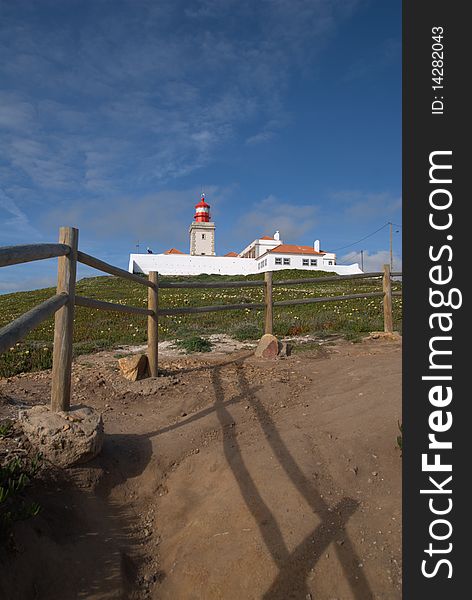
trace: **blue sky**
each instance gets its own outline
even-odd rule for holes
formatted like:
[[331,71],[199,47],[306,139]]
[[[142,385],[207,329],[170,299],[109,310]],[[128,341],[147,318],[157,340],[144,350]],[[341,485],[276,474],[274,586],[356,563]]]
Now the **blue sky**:
[[[0,245],[55,241],[60,224],[80,227],[80,249],[125,268],[137,242],[158,252],[173,246],[188,252],[188,228],[203,185],[217,228],[217,254],[244,248],[254,237],[280,230],[283,241],[309,245],[319,237],[323,249],[337,252],[339,262],[357,262],[362,248],[366,269],[388,262],[388,227],[358,244],[350,245],[390,221],[401,224],[401,2],[397,0],[77,0],[0,0]],[[53,260],[0,270],[0,293],[52,285],[56,276]],[[394,228],[395,267],[401,267],[401,229]],[[92,274],[82,267],[80,276]]]

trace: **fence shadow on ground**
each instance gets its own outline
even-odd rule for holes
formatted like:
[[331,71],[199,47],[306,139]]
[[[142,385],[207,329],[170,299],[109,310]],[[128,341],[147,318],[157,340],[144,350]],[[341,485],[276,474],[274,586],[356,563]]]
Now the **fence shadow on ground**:
[[[245,374],[244,364],[247,356],[215,364],[196,368],[210,370],[215,399],[214,404],[196,413],[185,420],[159,429],[144,435],[147,439],[185,426],[215,412],[221,427],[224,454],[226,461],[234,476],[244,501],[256,524],[266,547],[279,572],[262,598],[269,600],[286,600],[290,598],[305,599],[309,593],[307,581],[309,574],[330,544],[342,538],[343,545],[334,544],[334,548],[345,577],[355,600],[373,600],[373,594],[363,570],[359,565],[361,561],[345,530],[347,523],[359,506],[356,499],[345,497],[332,507],[327,504],[311,481],[305,476],[282,439],[271,416],[256,395],[262,386],[250,386]],[[266,440],[286,475],[322,522],[305,537],[291,553],[285,543],[282,532],[273,514],[262,496],[243,459],[241,448],[236,435],[237,425],[229,429],[226,424],[235,421],[227,408],[243,401],[252,407]],[[239,391],[227,399],[224,391],[222,372],[229,365],[236,366]],[[188,372],[196,369],[189,367]]]
[[[223,449],[227,462],[235,477],[247,507],[253,516],[269,553],[279,569],[279,573],[263,597],[269,600],[284,600],[290,598],[306,598],[309,591],[307,584],[308,575],[328,546],[342,535],[344,542],[343,546],[335,545],[335,550],[347,581],[356,600],[366,600],[373,599],[373,595],[365,575],[358,566],[360,560],[344,529],[348,520],[357,509],[359,503],[351,498],[343,498],[335,507],[329,507],[311,481],[307,479],[299,467],[279,434],[271,417],[248,383],[244,371],[244,360],[237,363],[238,382],[242,396],[253,408],[266,439],[279,463],[292,483],[322,521],[297,547],[293,552],[289,552],[275,518],[259,492],[243,460],[240,448],[234,431],[228,432],[223,428]],[[217,415],[222,427],[232,418],[227,409],[221,375],[222,366],[216,366],[212,371],[212,381],[216,399],[215,406]]]

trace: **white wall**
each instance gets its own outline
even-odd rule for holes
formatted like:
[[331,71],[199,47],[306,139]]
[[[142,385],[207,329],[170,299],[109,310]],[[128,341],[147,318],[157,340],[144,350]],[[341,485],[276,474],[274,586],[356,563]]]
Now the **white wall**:
[[351,265],[320,265],[316,267],[303,267],[301,257],[297,255],[277,255],[283,257],[287,257],[291,259],[290,265],[275,265],[275,257],[269,255],[267,265],[260,269],[257,267],[260,260],[231,257],[150,254],[149,254],[130,254],[129,271],[147,274],[151,271],[156,271],[163,275],[187,275],[210,274],[233,275],[248,275],[271,270],[296,269],[326,271],[341,274],[339,275],[362,273],[357,262]]
[[242,257],[246,254],[253,248],[255,249],[255,254],[256,258],[260,257],[269,250],[274,248],[282,243],[280,240],[271,239],[267,240],[261,239],[256,239],[243,250],[238,254]]
[[[275,255],[268,254],[257,261],[258,265],[266,261],[267,259],[267,265],[257,270],[268,270],[270,266],[274,268],[304,269],[312,270],[314,269],[332,271],[334,267],[340,265],[329,265],[329,261],[335,262],[335,255],[331,253],[323,256],[309,255],[304,255],[284,254],[278,253]],[[317,260],[317,266],[311,266],[311,260]],[[278,265],[275,261],[277,259],[282,259],[282,265]],[[303,259],[310,261],[308,265],[303,265]],[[284,259],[290,261],[288,265],[284,265]],[[355,265],[349,265],[349,267],[353,267]]]

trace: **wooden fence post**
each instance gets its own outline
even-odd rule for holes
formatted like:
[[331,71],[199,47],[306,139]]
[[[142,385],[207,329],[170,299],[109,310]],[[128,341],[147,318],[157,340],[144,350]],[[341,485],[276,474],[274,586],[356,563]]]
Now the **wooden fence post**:
[[393,332],[392,300],[392,290],[390,270],[390,265],[386,264],[384,266],[383,283],[383,287],[384,297],[383,301],[384,313],[384,331],[389,333]]
[[153,283],[153,287],[148,287],[148,309],[153,311],[154,315],[148,317],[148,358],[150,374],[153,378],[158,376],[158,273],[154,271],[149,271],[149,281]]
[[59,243],[68,245],[71,249],[69,254],[58,258],[57,294],[68,293],[68,299],[65,305],[56,312],[55,317],[53,360],[51,390],[51,409],[55,411],[66,411],[70,409],[71,386],[72,350],[75,299],[76,271],[77,267],[78,229],[69,227],[61,227],[59,231]]
[[273,274],[270,270],[264,273],[264,334],[273,334],[273,297],[272,278]]

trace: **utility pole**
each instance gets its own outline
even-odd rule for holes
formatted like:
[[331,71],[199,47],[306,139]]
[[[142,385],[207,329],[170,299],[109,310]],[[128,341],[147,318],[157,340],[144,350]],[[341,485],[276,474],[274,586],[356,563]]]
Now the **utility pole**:
[[360,250],[361,262],[361,268],[362,272],[364,270],[363,255],[363,250]]
[[390,221],[389,223],[390,229],[390,270],[392,273],[393,269],[393,225]]

